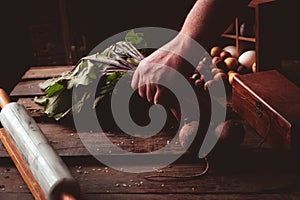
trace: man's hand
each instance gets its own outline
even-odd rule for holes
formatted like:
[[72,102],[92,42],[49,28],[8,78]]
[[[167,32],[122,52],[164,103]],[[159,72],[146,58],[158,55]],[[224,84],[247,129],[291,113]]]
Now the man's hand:
[[142,60],[134,73],[131,85],[133,89],[138,89],[139,96],[146,98],[150,103],[159,104],[165,105],[170,103],[169,95],[169,91],[164,87],[157,83],[166,83],[175,85],[176,83],[175,77],[169,68],[175,69],[177,72],[181,73],[184,77],[188,78],[194,71],[194,67],[186,61],[183,57],[189,49],[189,43],[178,36],[163,47],[159,49],[154,52],[149,56],[143,60]]

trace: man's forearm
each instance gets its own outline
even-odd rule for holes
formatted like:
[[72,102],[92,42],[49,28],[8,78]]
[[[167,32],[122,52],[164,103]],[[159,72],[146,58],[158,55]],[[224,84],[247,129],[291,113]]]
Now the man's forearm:
[[249,0],[198,0],[193,7],[187,17],[180,32],[191,37],[200,43],[204,48],[208,49],[214,42],[217,38],[229,25],[234,19],[248,4]]

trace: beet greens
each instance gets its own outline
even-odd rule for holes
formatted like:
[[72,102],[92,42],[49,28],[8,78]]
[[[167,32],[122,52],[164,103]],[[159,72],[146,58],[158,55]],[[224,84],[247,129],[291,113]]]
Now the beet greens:
[[[67,71],[56,77],[47,80],[38,85],[44,91],[46,95],[39,97],[35,97],[35,102],[44,106],[44,112],[50,117],[59,120],[73,113],[80,113],[81,109],[89,102],[93,101],[92,105],[95,108],[106,95],[111,95],[115,85],[120,78],[125,74],[132,75],[139,63],[145,56],[134,46],[141,43],[145,46],[145,42],[142,37],[141,33],[136,33],[132,30],[126,35],[126,39],[110,46],[102,52],[91,55],[81,58],[72,71]],[[96,97],[92,97],[91,91],[87,89],[81,94],[77,94],[75,104],[72,104],[72,95],[74,99],[74,94],[72,94],[72,90],[79,87],[87,88],[97,83],[97,88]]]

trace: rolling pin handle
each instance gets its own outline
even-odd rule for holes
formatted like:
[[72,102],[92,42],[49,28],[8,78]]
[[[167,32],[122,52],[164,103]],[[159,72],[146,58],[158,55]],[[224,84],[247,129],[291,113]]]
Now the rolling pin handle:
[[60,199],[61,200],[76,200],[76,199],[73,195],[66,193],[62,193]]
[[8,95],[5,90],[4,91],[1,87],[0,89],[0,106],[2,109],[5,105],[10,103],[10,99]]

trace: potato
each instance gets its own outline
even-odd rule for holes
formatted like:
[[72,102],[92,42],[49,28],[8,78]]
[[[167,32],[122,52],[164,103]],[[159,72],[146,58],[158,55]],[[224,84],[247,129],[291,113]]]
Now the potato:
[[222,50],[219,56],[222,60],[224,60],[229,57],[232,57],[232,55],[227,51]]
[[230,85],[232,85],[234,76],[239,75],[239,73],[232,71],[229,73],[228,74],[228,81]]
[[234,57],[229,57],[224,60],[224,61],[229,71],[230,70],[236,70],[236,68],[237,68],[239,64],[238,60]]
[[223,69],[217,68],[216,67],[211,69],[211,73],[212,75],[216,75],[218,73],[226,73]]
[[240,65],[238,66],[236,71],[240,74],[245,74],[250,73],[253,71],[251,70],[250,70],[244,66],[242,65]]
[[190,145],[192,144],[193,140],[197,134],[199,125],[199,122],[195,121],[193,121],[191,122],[186,124],[180,129],[179,136],[179,142],[181,146],[185,149],[189,149]]
[[256,62],[254,62],[251,68],[252,68],[252,72],[257,72],[258,71],[257,68]]
[[220,52],[221,54],[222,49],[218,46],[215,46],[211,48],[210,54],[212,57],[219,56]]
[[195,86],[199,86],[203,84],[204,82],[204,80],[202,79],[198,79],[196,80],[195,80],[194,84]]
[[218,72],[217,75],[216,73],[213,79],[217,81],[221,80],[226,81],[227,81],[228,78],[226,73],[222,72]]
[[212,79],[213,80],[209,80],[204,83],[204,91],[208,92],[206,91],[210,90],[208,89],[213,86],[214,83],[215,85],[216,80]]
[[218,142],[217,143],[210,154],[213,156],[219,156],[230,153],[236,152],[243,140],[245,135],[245,130],[243,125],[241,121],[236,119],[229,119],[217,125],[214,131],[215,136],[219,138]]
[[199,119],[195,120],[191,120],[189,123],[185,123],[182,127],[179,132],[179,136],[178,137],[179,143],[186,151],[192,155],[196,155],[197,156],[199,152],[201,146],[205,135],[206,135],[208,127],[210,123],[210,102],[207,102],[207,98],[206,101],[204,96],[203,95],[199,102],[200,106],[200,121],[198,121]]
[[229,120],[222,122],[215,128],[215,132],[214,132],[217,137],[219,137],[219,141],[224,143],[225,142],[230,142],[231,145],[240,145],[240,144],[242,141],[245,133],[244,130],[242,123],[238,120],[234,119],[229,119]]
[[212,65],[213,63],[216,67],[220,62],[224,61],[218,56],[216,56],[212,58]]

